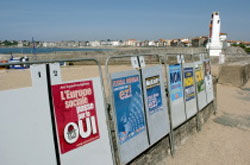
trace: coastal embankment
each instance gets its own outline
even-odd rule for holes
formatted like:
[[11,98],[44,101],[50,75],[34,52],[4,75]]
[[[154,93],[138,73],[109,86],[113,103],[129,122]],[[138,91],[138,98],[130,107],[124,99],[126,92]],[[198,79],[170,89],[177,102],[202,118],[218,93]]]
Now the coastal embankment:
[[[113,47],[109,47],[109,50],[111,49],[112,51],[107,51],[103,48],[99,48],[94,51],[64,51],[56,52],[44,53],[40,53],[35,56],[32,54],[28,54],[20,53],[12,54],[15,57],[27,56],[28,57],[32,60],[36,59],[37,60],[42,60],[63,59],[68,59],[83,58],[87,57],[89,58],[93,57],[102,58],[100,59],[105,58],[110,55],[118,55],[145,54],[157,54],[161,55],[170,54],[191,54],[196,53],[205,52],[205,48],[199,48],[179,47],[175,47],[157,48],[151,47],[147,48],[127,47],[119,47],[121,48]],[[0,54],[0,58],[9,58],[10,54],[2,54],[1,56]]]

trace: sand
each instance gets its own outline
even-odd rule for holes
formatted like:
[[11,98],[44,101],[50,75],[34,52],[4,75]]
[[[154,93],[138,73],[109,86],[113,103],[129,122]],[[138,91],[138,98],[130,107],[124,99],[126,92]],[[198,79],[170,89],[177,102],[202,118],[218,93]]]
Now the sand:
[[[9,70],[3,69],[5,70],[0,70],[0,91],[3,90],[15,89],[22,88],[30,87],[32,86],[32,82],[30,74],[30,69],[20,70]],[[85,79],[93,77],[98,77],[99,75],[99,71],[97,66],[91,65],[87,65],[85,66],[70,66],[62,67],[62,80],[63,82],[81,79]],[[131,66],[127,65],[111,65],[110,68],[110,73],[123,71],[127,70],[132,69]],[[105,84],[106,86],[106,77],[105,68],[106,67],[102,66],[102,73],[104,78]]]
[[[167,156],[160,164],[166,164],[170,165],[181,164],[206,164],[243,164],[250,165],[250,81],[241,89],[229,86],[219,85],[217,86],[218,90],[218,112],[216,116],[212,116],[203,126],[201,131],[188,138],[181,146],[177,147],[175,157]],[[3,90],[27,87],[30,87],[32,84],[29,70],[0,70],[0,91]],[[97,67],[89,65],[91,66],[76,66],[64,68],[62,70],[62,75],[63,81],[68,81],[74,79],[79,79],[98,76]],[[120,65],[118,66],[111,66],[111,71],[123,71],[132,67],[125,65]],[[214,67],[214,74],[217,75],[218,68]]]
[[199,164],[208,165],[219,165],[223,164],[232,165],[238,164],[243,165],[250,165],[250,80],[243,89],[228,86],[218,85],[218,112],[216,116],[212,116],[203,126],[201,132],[195,134],[185,141],[185,143],[177,148],[176,154],[174,158],[170,156],[165,158],[161,164],[176,165],[182,164],[189,165]]

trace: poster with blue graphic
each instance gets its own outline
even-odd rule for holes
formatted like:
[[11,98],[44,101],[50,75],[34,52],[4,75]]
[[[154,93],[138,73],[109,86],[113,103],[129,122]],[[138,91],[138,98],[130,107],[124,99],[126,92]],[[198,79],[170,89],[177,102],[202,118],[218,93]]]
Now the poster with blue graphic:
[[194,80],[193,75],[194,77],[194,72],[192,67],[187,67],[189,68],[184,68],[184,83],[185,95],[186,101],[187,101],[191,100],[195,98],[195,91]]
[[174,65],[169,65],[169,76],[170,80],[169,78],[170,90],[170,97],[172,101],[178,100],[179,99],[183,97],[183,92],[181,70],[181,66],[180,64],[176,64]]
[[142,91],[140,83],[140,79],[139,75],[134,75],[132,76],[125,77],[114,79],[112,79],[112,87],[114,99],[114,104],[116,112],[116,118],[118,131],[119,143],[122,144],[139,134],[145,130],[144,112],[144,108],[142,98]]
[[154,113],[159,111],[163,109],[162,102],[161,90],[160,83],[160,77],[158,74],[157,76],[147,77],[145,80],[146,85],[147,101],[148,110],[150,115],[154,114]]

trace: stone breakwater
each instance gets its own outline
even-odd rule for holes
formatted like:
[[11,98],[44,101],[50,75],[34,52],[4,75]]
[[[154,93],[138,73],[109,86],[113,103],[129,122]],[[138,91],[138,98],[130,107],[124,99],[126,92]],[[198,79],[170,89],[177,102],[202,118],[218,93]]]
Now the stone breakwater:
[[[66,59],[87,58],[95,57],[96,58],[101,62],[106,60],[107,56],[118,55],[122,55],[143,54],[157,54],[161,55],[170,54],[189,54],[196,53],[205,52],[205,48],[185,48],[177,47],[157,48],[139,48],[131,47],[129,48],[116,48],[112,51],[84,51],[61,52],[45,53],[37,54],[37,56],[36,57],[31,54],[14,54],[15,57],[19,57],[25,55],[31,59],[29,60],[36,60],[34,59],[41,60],[47,60]],[[10,56],[11,55],[0,55],[0,58],[7,58],[7,60]]]
[[[30,61],[37,60],[52,60],[67,59],[90,58],[95,58],[102,64],[104,64],[108,56],[121,55],[147,54],[170,55],[182,54],[184,55],[197,54],[202,53],[207,51],[204,47],[195,48],[197,47],[175,47],[157,48],[153,47],[149,48],[131,47],[124,47],[120,48],[114,47],[115,48],[110,47],[110,49],[114,49],[111,51],[73,51],[61,52],[45,53],[37,54],[36,57],[32,54],[13,54],[14,57],[19,57],[26,56],[30,58]],[[246,61],[244,60],[250,61],[250,57],[242,48],[238,47],[230,47],[225,50],[225,62],[228,63],[242,61]],[[0,60],[8,60],[10,57],[10,55],[2,54],[0,54]],[[124,64],[130,63],[130,59],[126,58],[128,59],[119,59],[119,64],[122,63],[126,63]],[[213,64],[218,64],[219,59],[217,58],[219,57],[211,57],[211,60]],[[113,60],[111,63],[113,64],[117,64],[118,62],[117,60]],[[169,61],[177,60],[174,56],[173,60],[169,57]],[[189,61],[190,56],[185,56],[185,60],[187,59]],[[152,62],[152,59],[149,59],[150,62]],[[94,64],[89,62],[88,62],[90,64]]]

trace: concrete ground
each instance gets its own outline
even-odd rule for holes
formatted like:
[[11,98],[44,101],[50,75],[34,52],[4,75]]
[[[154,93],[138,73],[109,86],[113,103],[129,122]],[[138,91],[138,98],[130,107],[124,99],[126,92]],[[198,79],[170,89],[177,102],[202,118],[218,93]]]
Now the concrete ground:
[[248,83],[241,89],[233,87],[218,84],[217,88],[218,92],[218,104],[217,115],[210,118],[207,123],[204,124],[201,131],[195,134],[185,141],[181,146],[177,147],[175,157],[168,156],[161,164],[176,165],[190,165],[199,164],[206,165],[223,165],[221,164],[230,165],[250,165],[250,80]]

